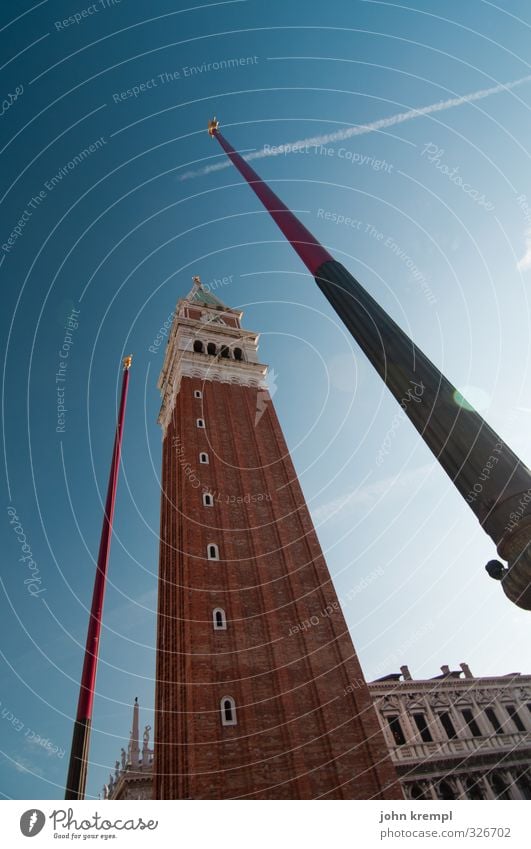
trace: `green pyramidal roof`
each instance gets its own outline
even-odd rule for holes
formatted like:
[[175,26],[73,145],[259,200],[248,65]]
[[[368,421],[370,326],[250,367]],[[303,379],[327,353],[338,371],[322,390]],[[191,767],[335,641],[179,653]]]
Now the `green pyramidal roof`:
[[210,292],[206,291],[203,287],[199,287],[195,292],[190,299],[192,303],[198,303],[210,307],[220,307],[224,309],[228,309],[228,307],[214,295]]

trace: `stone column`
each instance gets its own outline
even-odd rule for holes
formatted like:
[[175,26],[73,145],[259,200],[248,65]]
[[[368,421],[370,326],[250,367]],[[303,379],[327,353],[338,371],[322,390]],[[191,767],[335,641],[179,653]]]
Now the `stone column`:
[[487,776],[481,776],[480,783],[484,790],[486,799],[496,799],[496,796],[492,788]]
[[517,800],[523,800],[524,796],[521,791],[517,783],[516,776],[511,769],[501,771],[501,773],[508,786],[508,788],[511,798]]

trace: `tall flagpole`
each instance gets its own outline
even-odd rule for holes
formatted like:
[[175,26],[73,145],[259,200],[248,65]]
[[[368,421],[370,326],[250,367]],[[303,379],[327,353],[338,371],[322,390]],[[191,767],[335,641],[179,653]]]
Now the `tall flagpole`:
[[318,286],[340,317],[421,436],[495,544],[500,557],[508,562],[508,567],[497,561],[490,561],[486,567],[490,576],[500,581],[507,598],[523,609],[531,610],[531,472],[415,344],[365,290],[343,265],[336,261],[220,133],[218,121],[214,118],[208,125],[209,134],[218,141],[234,165],[243,176],[314,277]]
[[82,800],[85,796],[93,705],[106,579],[112,535],[112,531],[117,485],[119,475],[122,439],[130,368],[133,357],[129,356],[123,359],[123,374],[120,405],[114,443],[103,522],[86,644],[76,718],[74,726],[65,797],[66,800]]

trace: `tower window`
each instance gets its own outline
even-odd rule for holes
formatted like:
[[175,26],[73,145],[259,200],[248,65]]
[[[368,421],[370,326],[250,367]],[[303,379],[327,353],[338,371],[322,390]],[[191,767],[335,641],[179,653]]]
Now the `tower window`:
[[488,707],[485,709],[485,713],[490,723],[495,730],[496,734],[500,734],[504,733],[497,716],[496,713],[492,707]]
[[213,624],[214,630],[227,630],[227,624],[225,612],[222,608],[215,608],[212,615],[213,617]]
[[209,457],[207,453],[202,451],[199,455],[199,462],[202,464],[209,464]]
[[426,719],[423,713],[416,713],[412,715],[423,742],[432,742],[432,737],[429,728],[426,722]]
[[405,745],[406,739],[401,726],[400,721],[398,716],[394,715],[395,716],[387,716],[387,720],[395,743],[397,745]]
[[196,426],[201,429],[204,429],[205,427],[205,423],[203,419],[199,418],[196,421]]
[[208,544],[207,549],[207,556],[209,560],[219,560],[219,547],[215,544]]
[[237,724],[236,713],[236,707],[234,699],[229,696],[224,696],[220,702],[221,720],[223,726],[232,726]]
[[481,736],[481,732],[477,723],[473,716],[471,709],[465,709],[461,711],[465,721],[473,736],[477,737]]
[[506,708],[507,712],[509,715],[518,731],[523,732],[525,731],[525,727],[521,719],[515,706],[513,705],[507,705]]
[[199,340],[194,340],[193,348],[194,352],[198,353],[202,353],[204,352],[204,348],[203,343]]
[[453,739],[457,737],[457,733],[454,726],[451,718],[448,712],[443,712],[439,714],[439,718],[448,738]]
[[243,360],[243,352],[241,348],[237,347],[235,348],[234,349],[234,359],[239,361]]
[[229,349],[226,345],[222,345],[220,350],[220,354],[222,358],[230,358],[230,353]]
[[213,496],[209,493],[203,493],[203,505],[208,507],[212,507],[214,503]]
[[199,390],[194,390],[194,398],[197,399],[202,399],[202,392]]
[[207,351],[209,355],[214,356],[216,355],[216,346],[213,342],[209,342],[207,346]]

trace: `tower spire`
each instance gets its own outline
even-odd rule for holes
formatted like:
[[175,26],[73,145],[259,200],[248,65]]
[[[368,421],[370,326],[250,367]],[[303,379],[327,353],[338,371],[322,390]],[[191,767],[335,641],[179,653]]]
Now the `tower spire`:
[[518,606],[531,611],[531,472],[470,405],[462,397],[457,390],[368,293],[343,265],[334,259],[220,133],[218,120],[213,118],[208,127],[209,134],[216,139],[265,207],[314,277],[318,286],[342,320],[409,418],[497,547],[498,553],[510,565],[494,568],[491,561],[488,565],[488,574],[500,580],[506,596]]
[[133,721],[130,744],[130,756],[132,768],[137,768],[139,765],[140,757],[139,734],[139,709],[138,698],[135,696],[133,711]]

